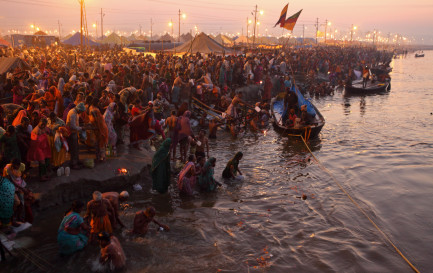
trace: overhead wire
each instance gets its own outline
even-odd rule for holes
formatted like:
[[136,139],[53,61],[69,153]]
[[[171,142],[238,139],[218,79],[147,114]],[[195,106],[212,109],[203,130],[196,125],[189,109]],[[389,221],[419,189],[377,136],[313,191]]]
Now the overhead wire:
[[302,135],[288,134],[290,136],[300,137],[302,139],[303,143],[309,152],[316,162],[319,167],[329,175],[338,187],[355,206],[367,219],[382,236],[394,249],[400,256],[410,267],[415,273],[421,273],[409,260],[400,250],[393,242],[389,237],[367,213],[359,204],[349,193],[342,185],[333,174],[330,170],[325,167],[321,162],[313,153],[310,148],[305,139]]

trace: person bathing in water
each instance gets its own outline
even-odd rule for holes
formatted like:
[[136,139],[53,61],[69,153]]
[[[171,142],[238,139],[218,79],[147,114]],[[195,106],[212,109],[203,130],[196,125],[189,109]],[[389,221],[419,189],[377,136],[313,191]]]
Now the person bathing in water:
[[231,179],[231,178],[235,179],[238,173],[241,175],[242,175],[242,173],[238,167],[239,163],[243,156],[243,153],[241,152],[237,152],[235,156],[228,162],[222,174],[222,177],[226,179]]

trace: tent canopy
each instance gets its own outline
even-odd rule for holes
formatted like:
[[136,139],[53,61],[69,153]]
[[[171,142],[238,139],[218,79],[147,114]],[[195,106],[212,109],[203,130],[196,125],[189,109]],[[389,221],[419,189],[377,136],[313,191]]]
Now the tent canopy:
[[0,38],[0,47],[4,46],[2,47],[8,47],[12,45],[7,41],[1,37]]
[[125,38],[120,36],[113,32],[110,35],[103,39],[101,43],[103,44],[116,45],[124,45],[129,44],[129,41]]
[[218,35],[213,39],[217,42],[225,46],[232,46],[233,44],[233,40],[226,36],[221,34]]
[[248,38],[245,36],[242,36],[238,37],[235,41],[236,44],[245,44],[252,43],[252,40],[249,36]]
[[[62,42],[65,44],[76,46],[81,44],[81,39],[80,34],[81,33],[77,32],[76,33],[67,39]],[[99,44],[90,39],[89,38],[88,45],[93,46],[94,46]],[[85,39],[85,37],[83,37],[83,44],[87,44],[86,43],[84,39]]]
[[174,42],[175,40],[174,38],[167,33],[159,38],[161,39],[159,40],[163,41],[167,41]]
[[17,57],[3,57],[1,58],[0,59],[0,75],[5,73],[13,71],[15,68],[19,67],[27,69],[29,68],[29,66],[26,62],[21,59]]
[[185,43],[173,49],[168,50],[170,51],[174,51],[178,53],[185,53],[189,52],[193,54],[198,52],[201,53],[207,54],[212,53],[231,53],[231,50],[226,48],[212,39],[207,35],[205,33],[201,33],[195,37],[192,41]]
[[34,35],[41,35],[45,36],[48,35],[44,32],[40,30],[40,31],[35,32]]
[[180,41],[185,43],[186,42],[190,42],[193,38],[193,37],[189,32],[185,34],[182,34],[180,37]]

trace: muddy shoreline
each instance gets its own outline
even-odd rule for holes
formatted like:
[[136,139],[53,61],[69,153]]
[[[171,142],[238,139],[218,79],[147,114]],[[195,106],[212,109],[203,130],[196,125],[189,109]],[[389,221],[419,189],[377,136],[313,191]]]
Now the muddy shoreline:
[[[153,152],[145,149],[142,150],[130,149],[126,146],[119,148],[119,152],[117,157],[110,157],[103,163],[96,164],[94,168],[84,168],[80,170],[71,170],[71,174],[67,176],[54,177],[50,180],[46,182],[41,182],[37,181],[31,182],[29,186],[34,193],[38,201],[35,211],[41,211],[68,203],[78,199],[90,199],[93,192],[97,190],[102,192],[113,191],[121,191],[131,187],[135,184],[146,184],[151,183],[150,170]],[[128,174],[118,174],[118,169],[126,169]],[[87,154],[82,154],[79,159],[93,158]]]

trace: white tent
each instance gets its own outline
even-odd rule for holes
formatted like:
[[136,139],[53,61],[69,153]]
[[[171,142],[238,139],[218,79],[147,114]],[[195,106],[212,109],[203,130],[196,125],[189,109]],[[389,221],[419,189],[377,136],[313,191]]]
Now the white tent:
[[125,37],[121,37],[115,33],[114,32],[110,34],[110,35],[103,39],[101,43],[103,44],[114,45],[125,45],[129,44],[129,42]]
[[[76,33],[67,39],[62,42],[65,44],[76,46],[81,44],[81,34],[78,32],[76,32]],[[97,45],[98,45],[98,43],[89,38],[88,43],[88,45],[92,46]],[[87,41],[85,39],[85,37],[83,37],[83,44],[87,45]]]
[[225,46],[233,46],[233,42],[232,39],[224,35],[220,34],[218,35],[213,39],[216,41],[221,44]]
[[174,38],[167,33],[165,34],[164,35],[160,37],[160,40],[165,42],[166,41],[174,42],[175,40]]
[[186,43],[184,42],[190,42],[193,38],[193,37],[189,32],[185,34],[182,34],[180,37],[180,42]]
[[249,36],[248,38],[245,36],[241,36],[237,38],[234,42],[237,44],[251,44],[252,42],[251,36],[250,38]]
[[226,48],[214,40],[204,33],[201,33],[195,37],[192,41],[185,43],[173,49],[167,50],[169,51],[179,53],[190,53],[194,54],[198,52],[206,54],[213,53],[220,53],[218,54],[226,53],[230,54],[232,51]]

